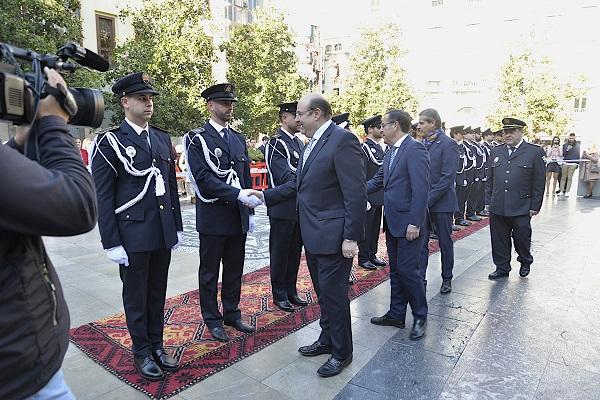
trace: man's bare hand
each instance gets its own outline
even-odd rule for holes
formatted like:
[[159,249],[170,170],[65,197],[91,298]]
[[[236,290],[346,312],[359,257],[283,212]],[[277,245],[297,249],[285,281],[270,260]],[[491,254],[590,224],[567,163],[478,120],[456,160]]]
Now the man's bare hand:
[[418,238],[419,237],[420,229],[421,228],[412,225],[408,225],[407,227],[406,234],[406,238],[408,241],[412,241]]
[[540,211],[530,210],[529,209],[529,213],[530,217],[532,217],[538,214],[539,212]]
[[[63,119],[66,123],[69,118],[68,114],[62,107],[54,96],[49,95],[40,101],[37,115],[36,116],[36,120],[46,116],[57,116]],[[49,85],[55,87],[60,83],[66,88],[67,86],[61,75],[56,71],[45,66],[44,70]]]
[[358,255],[359,250],[358,245],[356,241],[348,240],[344,240],[342,243],[342,253],[345,258],[352,258]]

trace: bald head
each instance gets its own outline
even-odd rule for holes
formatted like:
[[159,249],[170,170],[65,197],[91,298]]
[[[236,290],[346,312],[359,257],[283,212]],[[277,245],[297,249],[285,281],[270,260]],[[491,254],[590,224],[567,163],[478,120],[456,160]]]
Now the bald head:
[[300,99],[297,106],[296,120],[301,130],[307,137],[311,138],[318,129],[320,127],[331,118],[332,114],[331,104],[320,94],[307,94]]

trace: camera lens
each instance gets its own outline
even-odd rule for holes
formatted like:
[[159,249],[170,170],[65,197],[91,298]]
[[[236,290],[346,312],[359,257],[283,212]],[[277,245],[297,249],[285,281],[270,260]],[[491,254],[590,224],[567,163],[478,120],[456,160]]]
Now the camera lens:
[[69,120],[69,124],[98,128],[102,123],[104,116],[104,98],[100,90],[84,88],[71,88],[69,89],[76,101],[78,108],[78,112]]

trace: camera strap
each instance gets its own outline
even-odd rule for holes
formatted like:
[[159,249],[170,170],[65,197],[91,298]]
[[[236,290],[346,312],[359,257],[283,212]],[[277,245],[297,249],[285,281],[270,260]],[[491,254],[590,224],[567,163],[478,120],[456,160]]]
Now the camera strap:
[[[220,166],[219,156],[210,150],[205,140],[201,134],[205,130],[202,128],[195,128],[188,132],[184,136],[184,149],[185,157],[188,163],[187,175],[199,199],[205,203],[213,203],[219,200],[219,198],[215,198],[209,199],[202,196],[199,188],[192,172],[193,169],[191,161],[189,157],[189,149],[192,145],[196,145],[193,140],[198,139],[197,142],[202,148],[202,153],[207,164],[216,176],[221,179],[225,179],[225,183],[237,188],[241,189],[239,178],[236,172],[233,168],[225,169],[221,169]],[[216,164],[212,161],[211,156],[215,158]]]
[[125,171],[132,176],[141,177],[146,177],[146,181],[142,190],[137,196],[115,209],[115,214],[118,214],[128,209],[139,202],[146,194],[150,185],[152,178],[155,177],[155,193],[157,197],[163,196],[166,191],[164,179],[159,168],[153,165],[149,168],[143,170],[139,170],[133,166],[133,156],[128,155],[129,159],[125,157],[119,148],[126,150],[126,148],[117,138],[113,132],[109,131],[102,134],[97,135],[94,140],[94,146],[92,150],[90,165],[92,165],[97,154],[99,152],[110,167],[111,167],[118,177],[117,169],[108,159],[104,153],[100,149],[100,143],[105,139],[123,165]]

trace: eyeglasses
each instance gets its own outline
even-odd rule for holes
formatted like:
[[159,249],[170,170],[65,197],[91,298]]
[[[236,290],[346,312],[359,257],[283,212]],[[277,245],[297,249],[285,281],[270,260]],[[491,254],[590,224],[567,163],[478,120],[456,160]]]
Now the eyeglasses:
[[306,111],[296,111],[295,116],[298,117],[302,117],[303,115],[311,113],[311,112],[315,110],[313,109],[309,109]]
[[386,123],[382,122],[380,126],[382,128],[383,128],[388,125],[395,123],[397,121],[393,121],[389,122],[384,122]]

